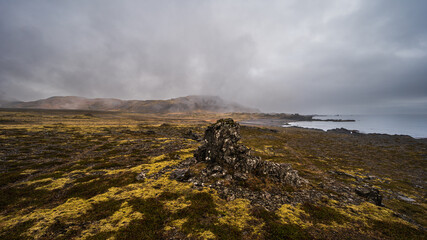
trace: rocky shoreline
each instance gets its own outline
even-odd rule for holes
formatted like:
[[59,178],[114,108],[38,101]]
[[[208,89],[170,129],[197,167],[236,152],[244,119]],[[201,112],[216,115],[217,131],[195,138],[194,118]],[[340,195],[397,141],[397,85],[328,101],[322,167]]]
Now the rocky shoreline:
[[[362,136],[375,136],[406,137],[416,139],[423,141],[427,141],[427,138],[415,138],[411,136],[403,134],[398,134],[376,133],[363,133],[358,130],[343,128],[337,128],[326,130],[321,129],[317,128],[306,127],[296,126],[292,126],[288,123],[295,122],[299,122],[291,119],[278,119],[272,118],[270,119],[264,118],[262,119],[255,119],[240,121],[239,123],[244,126],[272,127],[278,127],[297,128],[311,130],[320,131],[330,133],[350,134]],[[323,120],[316,119],[308,120],[314,122],[318,121],[333,122],[355,122],[355,120],[330,119]],[[308,121],[306,120],[300,120],[303,121]]]
[[262,116],[261,118],[245,120],[240,122],[240,124],[244,125],[248,125],[269,126],[280,127],[284,125],[287,125],[292,122],[306,121],[319,122],[354,122],[357,120],[349,119],[318,119],[312,118],[316,116],[314,115],[301,115],[295,114],[291,115],[287,114],[283,115],[284,114],[273,114],[269,115],[261,114]]

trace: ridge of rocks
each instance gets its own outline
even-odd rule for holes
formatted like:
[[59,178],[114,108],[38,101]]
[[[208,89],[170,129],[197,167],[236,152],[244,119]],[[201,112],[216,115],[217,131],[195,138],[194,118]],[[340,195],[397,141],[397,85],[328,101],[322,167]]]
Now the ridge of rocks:
[[242,144],[238,143],[241,138],[239,130],[241,126],[232,119],[220,119],[214,124],[208,127],[203,138],[204,143],[199,147],[194,155],[198,162],[206,162],[210,166],[218,168],[218,166],[230,168],[233,172],[235,177],[245,180],[247,179],[249,174],[252,174],[258,177],[263,177],[268,178],[275,182],[296,187],[298,187],[307,183],[305,179],[299,177],[297,171],[292,169],[291,164],[269,162],[261,160],[259,157],[252,156],[249,149]]

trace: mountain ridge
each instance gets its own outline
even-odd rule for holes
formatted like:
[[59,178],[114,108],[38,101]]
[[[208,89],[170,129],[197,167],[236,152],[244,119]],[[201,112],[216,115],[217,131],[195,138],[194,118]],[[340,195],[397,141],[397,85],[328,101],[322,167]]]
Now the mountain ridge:
[[124,100],[113,98],[89,98],[74,96],[54,96],[49,98],[25,102],[4,102],[0,104],[0,107],[7,108],[21,108],[44,109],[51,109],[96,110],[119,111],[149,113],[168,113],[191,112],[217,112],[221,113],[228,112],[260,112],[258,109],[247,107],[237,103],[226,101],[217,96],[195,95],[190,95],[190,96],[167,99],[168,100]]

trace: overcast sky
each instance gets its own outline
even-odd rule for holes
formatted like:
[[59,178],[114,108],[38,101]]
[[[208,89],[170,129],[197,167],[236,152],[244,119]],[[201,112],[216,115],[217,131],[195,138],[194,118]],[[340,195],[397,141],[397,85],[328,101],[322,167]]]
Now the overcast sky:
[[165,99],[189,95],[215,95],[269,112],[329,113],[416,112],[427,112],[427,0],[292,0],[275,1],[221,0],[130,1],[124,0],[45,0],[0,0],[0,96],[4,99],[32,100],[60,95],[74,95],[92,98],[99,97],[111,97],[125,99]]

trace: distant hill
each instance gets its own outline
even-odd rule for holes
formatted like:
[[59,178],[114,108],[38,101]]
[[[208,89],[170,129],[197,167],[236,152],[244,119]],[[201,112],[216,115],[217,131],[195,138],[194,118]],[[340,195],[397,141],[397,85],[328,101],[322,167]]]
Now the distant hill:
[[110,110],[149,113],[166,113],[189,112],[259,112],[259,109],[249,108],[236,103],[226,101],[216,96],[191,96],[175,98],[167,100],[124,100],[109,98],[101,98],[91,99],[73,96],[56,96],[50,98],[27,102],[2,102],[0,106],[7,108],[25,108],[48,109],[70,109],[93,110]]

